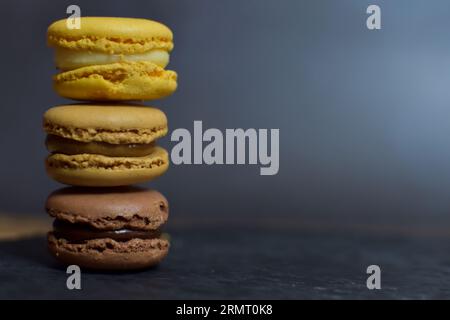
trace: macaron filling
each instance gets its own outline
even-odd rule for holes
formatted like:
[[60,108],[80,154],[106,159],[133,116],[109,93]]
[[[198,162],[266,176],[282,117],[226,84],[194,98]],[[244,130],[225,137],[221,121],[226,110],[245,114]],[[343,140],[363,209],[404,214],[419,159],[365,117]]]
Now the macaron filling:
[[60,153],[68,155],[83,154],[96,154],[114,157],[139,157],[151,154],[155,145],[154,143],[142,144],[112,144],[104,142],[83,142],[48,134],[46,140],[46,146],[48,151],[52,153]]
[[74,224],[56,219],[53,224],[53,235],[59,239],[64,239],[72,243],[82,243],[89,240],[109,238],[119,242],[125,242],[134,239],[159,239],[161,236],[161,232],[160,228],[153,230],[147,230],[149,231],[142,230],[126,229],[126,228],[114,230],[102,230],[96,229],[86,224],[76,223]]
[[131,62],[144,61],[151,62],[163,68],[165,68],[169,62],[169,53],[162,49],[153,49],[144,53],[122,54],[112,54],[100,52],[71,50],[63,48],[56,48],[55,53],[55,63],[58,69],[65,71],[77,69],[82,67],[114,63],[124,61]]

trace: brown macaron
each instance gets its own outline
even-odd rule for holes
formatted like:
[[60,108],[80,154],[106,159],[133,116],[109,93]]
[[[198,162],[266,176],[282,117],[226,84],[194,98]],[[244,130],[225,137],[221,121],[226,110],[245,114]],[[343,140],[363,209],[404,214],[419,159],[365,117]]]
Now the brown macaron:
[[56,218],[53,230],[48,235],[48,243],[50,251],[56,258],[66,264],[74,264],[83,268],[107,270],[127,270],[147,268],[157,264],[167,255],[169,248],[169,242],[161,234],[161,227],[168,219],[168,203],[165,197],[157,191],[138,187],[91,188],[67,187],[54,192],[47,198],[46,209],[50,216]]

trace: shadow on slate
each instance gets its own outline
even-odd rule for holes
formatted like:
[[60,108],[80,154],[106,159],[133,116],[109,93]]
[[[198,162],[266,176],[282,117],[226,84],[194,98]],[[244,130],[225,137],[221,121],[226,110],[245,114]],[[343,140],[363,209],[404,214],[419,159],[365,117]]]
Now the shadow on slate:
[[[46,237],[37,237],[23,240],[0,242],[0,298],[107,299],[323,299],[384,298],[403,299],[450,298],[450,288],[447,277],[450,272],[449,244],[441,239],[379,237],[353,234],[338,234],[235,228],[231,231],[217,228],[170,230],[172,247],[168,257],[159,267],[139,272],[114,274],[82,271],[82,290],[66,290],[67,274],[46,251]],[[382,270],[382,290],[369,291],[366,287],[366,267],[371,264],[379,264]]]
[[6,263],[11,259],[18,262],[27,263],[31,266],[38,266],[63,270],[52,258],[47,251],[47,241],[46,236],[40,236],[38,237],[32,237],[16,240],[6,240],[0,241],[0,255],[3,259],[1,264]]

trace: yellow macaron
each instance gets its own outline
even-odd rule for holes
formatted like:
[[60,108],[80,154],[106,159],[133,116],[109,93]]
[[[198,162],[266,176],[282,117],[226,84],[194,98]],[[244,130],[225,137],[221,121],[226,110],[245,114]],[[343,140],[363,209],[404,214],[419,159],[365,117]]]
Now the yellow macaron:
[[139,100],[158,99],[169,95],[175,91],[177,86],[177,76],[176,72],[164,69],[169,62],[169,54],[173,47],[173,35],[170,29],[163,24],[150,20],[129,18],[83,17],[80,20],[80,29],[68,29],[66,23],[66,19],[57,21],[50,25],[47,32],[47,40],[49,45],[55,49],[55,61],[57,68],[62,71],[54,77],[54,89],[63,97],[80,100]]
[[152,180],[161,175],[168,169],[169,162],[167,150],[154,145],[155,140],[165,135],[168,131],[166,115],[158,109],[144,106],[126,105],[92,105],[81,104],[60,106],[49,109],[44,115],[43,127],[47,135],[46,147],[52,154],[46,158],[47,173],[55,180],[65,184],[81,186],[116,186],[133,184]]

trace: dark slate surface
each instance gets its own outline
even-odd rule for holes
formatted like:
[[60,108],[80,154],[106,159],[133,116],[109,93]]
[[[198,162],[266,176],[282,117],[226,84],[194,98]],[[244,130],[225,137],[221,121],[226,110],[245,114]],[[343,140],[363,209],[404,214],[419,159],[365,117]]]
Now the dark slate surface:
[[[0,298],[62,298],[67,299],[90,298],[195,299],[225,298],[236,299],[311,299],[388,298],[403,299],[450,298],[450,242],[442,239],[382,236],[362,236],[354,234],[302,231],[273,231],[261,229],[207,230],[190,228],[171,231],[173,247],[169,256],[158,268],[134,273],[96,273],[82,272],[82,291],[70,291],[65,288],[66,274],[46,252],[44,237],[0,243]],[[366,287],[366,267],[371,264],[379,264],[382,270],[382,291],[369,291]]]

